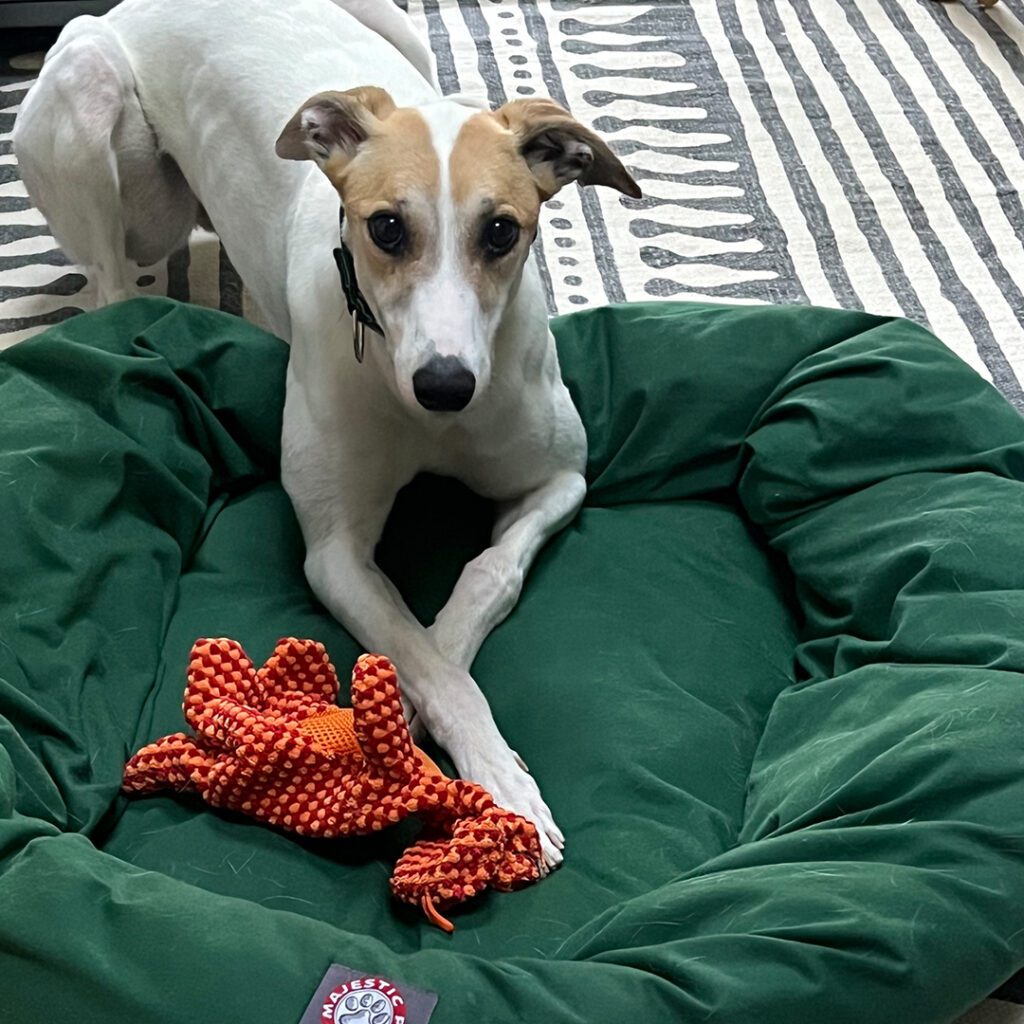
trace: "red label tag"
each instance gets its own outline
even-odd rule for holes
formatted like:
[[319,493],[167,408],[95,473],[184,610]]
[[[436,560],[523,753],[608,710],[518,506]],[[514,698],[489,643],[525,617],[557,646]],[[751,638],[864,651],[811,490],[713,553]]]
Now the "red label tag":
[[299,1024],[427,1024],[437,1002],[437,994],[393,981],[382,976],[365,974],[335,963],[329,968],[317,989]]
[[363,977],[336,987],[328,995],[321,1010],[321,1024],[393,1024],[406,1024],[406,1005],[401,993],[393,984],[383,978]]

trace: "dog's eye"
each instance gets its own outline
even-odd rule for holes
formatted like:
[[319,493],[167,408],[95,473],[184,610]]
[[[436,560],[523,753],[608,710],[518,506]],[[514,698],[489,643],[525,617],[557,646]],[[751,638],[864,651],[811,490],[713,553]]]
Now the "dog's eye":
[[506,217],[501,217],[490,221],[485,225],[483,236],[483,246],[487,254],[495,257],[504,255],[512,249],[518,240],[520,232],[520,226],[513,220]]
[[391,213],[380,213],[369,218],[368,227],[371,238],[378,247],[385,252],[392,254],[399,252],[404,247],[406,240],[406,231],[404,223],[400,217]]

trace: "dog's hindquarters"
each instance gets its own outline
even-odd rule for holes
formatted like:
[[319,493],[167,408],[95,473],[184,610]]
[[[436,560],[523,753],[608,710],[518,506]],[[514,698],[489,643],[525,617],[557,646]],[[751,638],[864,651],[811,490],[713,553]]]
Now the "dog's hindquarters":
[[375,32],[394,46],[417,70],[425,80],[440,91],[432,53],[416,29],[409,15],[390,0],[332,0],[338,7],[357,18],[363,25]]
[[199,205],[175,162],[161,150],[139,102],[131,66],[114,32],[100,19],[82,16],[69,24],[48,55],[39,78],[30,90],[14,127],[14,149],[25,185],[62,247],[77,261],[87,266],[95,279],[99,305],[131,296],[137,290],[131,260],[143,266],[155,263],[184,244],[198,217]]

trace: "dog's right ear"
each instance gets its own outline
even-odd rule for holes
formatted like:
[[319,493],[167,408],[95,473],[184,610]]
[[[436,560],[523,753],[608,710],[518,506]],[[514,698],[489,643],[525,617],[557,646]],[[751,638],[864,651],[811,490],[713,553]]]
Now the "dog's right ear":
[[276,143],[275,150],[280,158],[294,160],[314,160],[324,170],[330,163],[337,170],[352,159],[359,147],[396,108],[394,101],[386,91],[373,85],[345,91],[329,91],[316,94],[307,100],[285,126]]

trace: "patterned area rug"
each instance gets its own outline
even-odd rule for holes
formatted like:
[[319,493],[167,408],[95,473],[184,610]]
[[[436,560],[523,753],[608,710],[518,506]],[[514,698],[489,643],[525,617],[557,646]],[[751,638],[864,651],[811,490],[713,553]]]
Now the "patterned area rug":
[[[493,104],[532,94],[550,94],[611,140],[644,187],[644,199],[629,201],[608,190],[567,190],[547,206],[538,252],[553,312],[624,299],[701,297],[741,302],[810,302],[905,315],[930,325],[950,346],[1024,409],[1024,212],[1016,185],[1024,180],[1024,133],[1017,111],[1024,108],[1024,0],[1005,0],[989,10],[930,0],[719,0],[608,3],[579,0],[399,0],[432,40],[443,89],[484,95]],[[3,86],[0,96],[0,344],[10,343],[93,304],[93,293],[83,268],[68,265],[20,184],[9,135],[28,82]],[[216,238],[197,232],[189,249],[159,266],[140,270],[139,287],[257,317]]]

